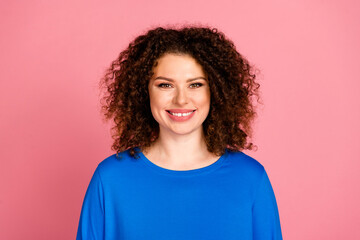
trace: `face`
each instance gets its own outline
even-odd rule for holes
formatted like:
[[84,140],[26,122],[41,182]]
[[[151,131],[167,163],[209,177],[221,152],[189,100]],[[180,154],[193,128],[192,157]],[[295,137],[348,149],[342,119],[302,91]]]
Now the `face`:
[[202,124],[208,115],[210,107],[210,89],[204,72],[200,64],[197,63],[195,59],[188,55],[165,54],[164,56],[158,59],[158,63],[154,70],[154,74],[150,81],[148,86],[149,92],[151,111],[154,118],[159,124],[160,134],[166,132],[172,134],[176,134],[180,135],[189,134],[195,132],[202,133]]

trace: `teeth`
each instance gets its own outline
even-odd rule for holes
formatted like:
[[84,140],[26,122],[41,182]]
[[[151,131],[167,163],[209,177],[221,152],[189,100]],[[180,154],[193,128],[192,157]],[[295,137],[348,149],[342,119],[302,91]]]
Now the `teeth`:
[[175,116],[181,117],[182,116],[186,116],[190,115],[193,111],[186,113],[174,113],[169,111],[170,113],[171,114]]

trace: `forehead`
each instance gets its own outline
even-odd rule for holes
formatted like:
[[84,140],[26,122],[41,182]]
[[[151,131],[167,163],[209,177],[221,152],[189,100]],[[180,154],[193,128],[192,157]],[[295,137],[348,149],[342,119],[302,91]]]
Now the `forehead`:
[[206,77],[202,67],[194,58],[189,55],[183,54],[166,54],[157,60],[157,64],[153,70],[155,76],[171,77],[176,78],[183,78],[202,77]]

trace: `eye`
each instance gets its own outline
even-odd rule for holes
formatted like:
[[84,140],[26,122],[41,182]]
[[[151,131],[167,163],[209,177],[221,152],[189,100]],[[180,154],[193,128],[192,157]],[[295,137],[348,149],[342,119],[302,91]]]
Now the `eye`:
[[160,83],[158,86],[158,87],[163,88],[167,88],[171,87],[171,85],[167,83]]
[[190,88],[198,88],[204,85],[201,83],[194,83],[190,85]]

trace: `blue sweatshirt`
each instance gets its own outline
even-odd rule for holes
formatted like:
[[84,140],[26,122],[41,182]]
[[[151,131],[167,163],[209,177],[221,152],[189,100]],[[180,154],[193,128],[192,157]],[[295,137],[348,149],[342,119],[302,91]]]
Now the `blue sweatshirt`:
[[77,240],[84,239],[88,240],[97,239],[140,240],[248,240],[252,239],[259,240],[282,239],[279,215],[275,196],[267,174],[263,166],[256,160],[241,152],[234,152],[228,151],[215,162],[205,167],[191,170],[172,170],[161,167],[151,162],[142,152],[138,153],[139,158],[132,158],[128,150],[118,154],[122,158],[117,158],[115,154],[107,158],[98,165],[93,175],[85,195],[81,212],[77,235]]

